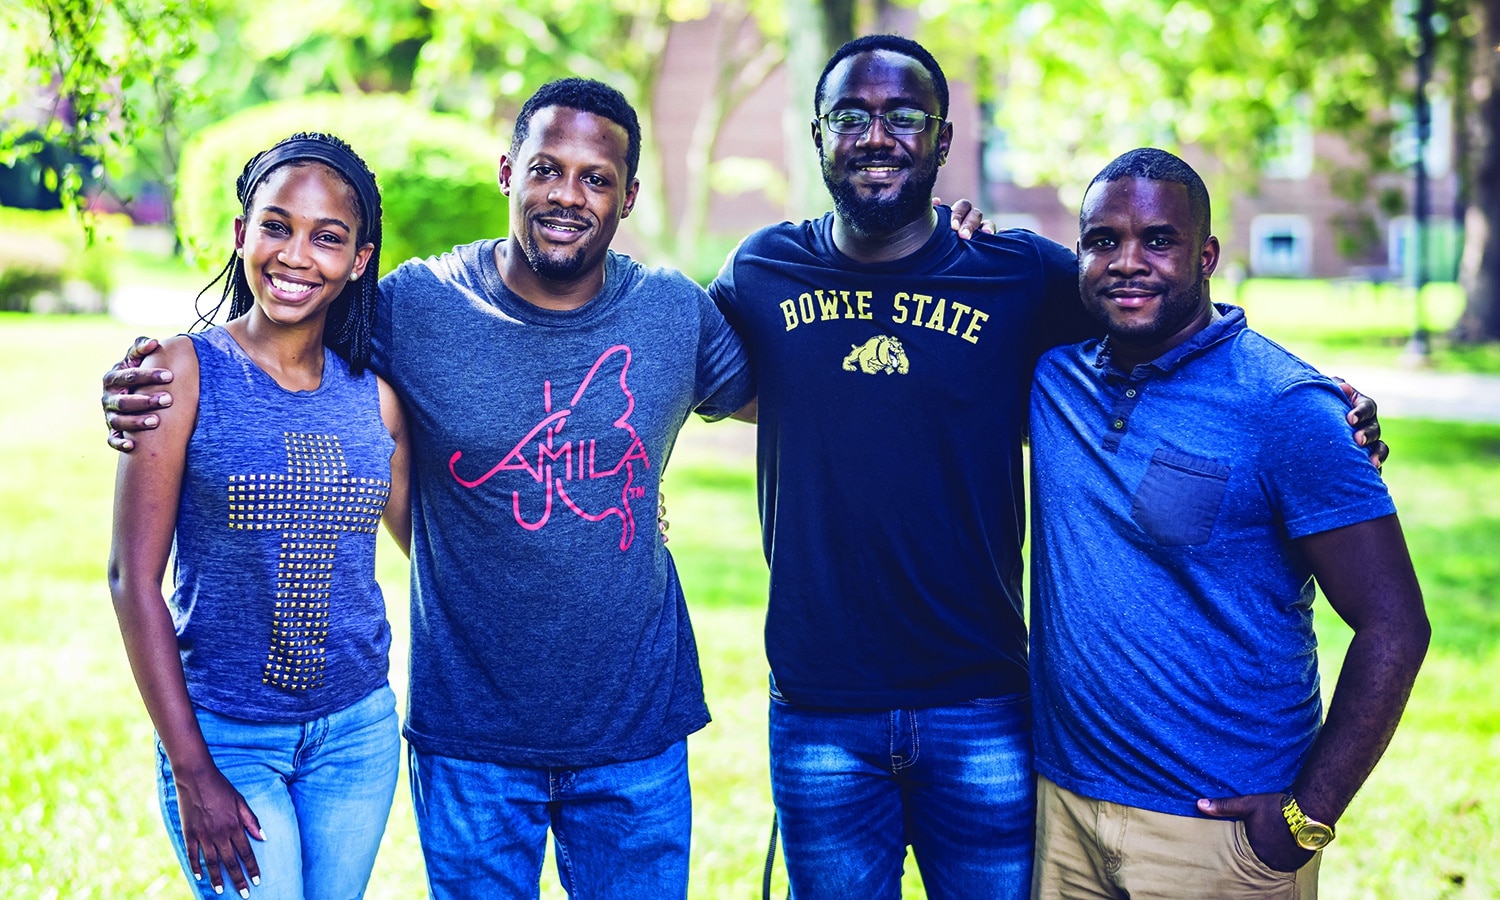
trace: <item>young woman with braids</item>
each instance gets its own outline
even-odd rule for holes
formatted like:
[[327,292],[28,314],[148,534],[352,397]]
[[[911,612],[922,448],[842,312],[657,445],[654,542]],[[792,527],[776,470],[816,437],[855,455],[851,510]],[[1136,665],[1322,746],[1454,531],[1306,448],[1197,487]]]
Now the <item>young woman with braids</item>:
[[[379,192],[373,174],[345,142],[328,135],[303,133],[252,157],[236,184],[242,211],[234,223],[235,252],[222,274],[228,323],[165,341],[150,363],[174,370],[174,404],[161,412],[160,427],[138,437],[140,452],[120,457],[109,581],[130,664],[157,734],[158,777],[163,817],[189,882],[205,898],[222,893],[226,878],[243,898],[351,898],[364,893],[391,804],[399,765],[398,721],[387,680],[390,633],[372,561],[381,516],[403,550],[409,546],[408,444],[401,408],[389,386],[367,369],[381,237]],[[161,584],[171,558],[175,587],[168,599]]]

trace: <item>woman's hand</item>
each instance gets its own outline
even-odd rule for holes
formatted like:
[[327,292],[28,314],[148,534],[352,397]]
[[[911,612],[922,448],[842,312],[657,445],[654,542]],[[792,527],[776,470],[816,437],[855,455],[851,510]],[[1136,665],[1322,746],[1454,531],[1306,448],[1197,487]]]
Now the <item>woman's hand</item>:
[[203,880],[205,868],[216,893],[223,893],[223,870],[228,870],[232,882],[241,897],[249,897],[249,884],[260,884],[259,869],[247,835],[258,840],[265,840],[258,820],[244,799],[216,767],[209,765],[205,770],[195,773],[172,772],[177,791],[180,820],[189,864],[196,879]]

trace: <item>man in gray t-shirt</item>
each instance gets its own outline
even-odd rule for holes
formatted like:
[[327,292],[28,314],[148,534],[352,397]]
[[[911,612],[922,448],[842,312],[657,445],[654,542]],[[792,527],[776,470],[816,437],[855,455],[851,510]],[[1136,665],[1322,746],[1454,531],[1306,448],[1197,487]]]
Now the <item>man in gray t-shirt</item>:
[[[686,896],[691,813],[685,737],[708,722],[695,644],[676,570],[655,526],[660,474],[688,414],[721,419],[748,403],[755,394],[742,345],[702,289],[677,272],[649,270],[608,247],[636,199],[640,133],[635,112],[618,92],[594,81],[567,79],[544,86],[523,107],[499,171],[502,192],[510,199],[511,236],[465,245],[434,259],[408,261],[383,279],[371,365],[394,385],[410,414],[414,465],[411,676],[407,723],[414,805],[433,897],[525,896],[536,893],[549,828],[556,843],[561,882],[574,895],[653,898]],[[161,373],[117,369],[105,384],[162,383]],[[115,418],[112,427],[140,424]]]

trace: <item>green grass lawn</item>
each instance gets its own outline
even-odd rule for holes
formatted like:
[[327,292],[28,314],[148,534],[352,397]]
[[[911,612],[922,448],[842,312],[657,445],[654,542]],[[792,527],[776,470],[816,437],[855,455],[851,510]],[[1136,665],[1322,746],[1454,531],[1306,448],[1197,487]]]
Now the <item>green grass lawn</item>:
[[[126,666],[104,579],[114,465],[97,412],[98,376],[135,334],[135,328],[100,318],[50,319],[0,314],[7,347],[0,374],[9,389],[0,405],[0,534],[0,720],[0,898],[185,897],[155,806],[150,727]],[[1345,817],[1323,867],[1323,895],[1332,898],[1500,898],[1500,690],[1494,686],[1500,658],[1500,428],[1385,421],[1385,434],[1399,452],[1386,477],[1398,501],[1434,622],[1434,641],[1407,715],[1386,758]],[[765,772],[765,665],[761,642],[765,575],[755,518],[754,477],[749,458],[687,449],[674,459],[666,480],[671,542],[690,598],[715,722],[689,742],[695,797],[693,898],[756,898],[771,810]],[[423,895],[420,855],[403,782],[368,896],[406,899]],[[398,649],[392,673],[399,694],[404,686],[406,566],[387,543],[380,564]],[[1330,685],[1349,634],[1336,618],[1319,607],[1326,684]],[[561,897],[549,864],[545,897]],[[690,429],[741,429],[739,424],[694,424]]]
[[[1243,305],[1251,326],[1267,334],[1298,354],[1325,367],[1408,365],[1407,348],[1418,322],[1416,292],[1407,286],[1312,280],[1254,279],[1244,282],[1236,296],[1215,279],[1213,299]],[[1426,366],[1441,372],[1500,373],[1500,343],[1456,346],[1446,336],[1463,310],[1463,292],[1452,282],[1429,285],[1422,293],[1420,322],[1429,335],[1431,350]]]

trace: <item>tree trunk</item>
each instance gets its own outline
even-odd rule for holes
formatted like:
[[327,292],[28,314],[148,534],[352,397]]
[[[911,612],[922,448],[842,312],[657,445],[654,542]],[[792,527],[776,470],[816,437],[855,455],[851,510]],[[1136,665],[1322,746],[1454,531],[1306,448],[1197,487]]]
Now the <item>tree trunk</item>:
[[823,20],[823,35],[826,47],[824,55],[825,59],[846,42],[854,38],[855,0],[824,0],[821,4]]
[[810,123],[814,115],[813,92],[822,68],[831,54],[824,35],[825,18],[815,0],[787,0],[785,7],[787,31],[787,54],[786,58],[788,101],[783,111],[783,129],[786,151],[785,163],[788,188],[785,215],[794,221],[813,216],[828,208],[830,200],[823,186],[817,153],[812,142]]
[[1466,307],[1454,331],[1454,339],[1461,342],[1500,341],[1500,0],[1482,0],[1475,5],[1482,20],[1479,38],[1482,42],[1475,62],[1476,112],[1475,156],[1478,163],[1473,185],[1473,203],[1467,217],[1462,281],[1467,295]]

